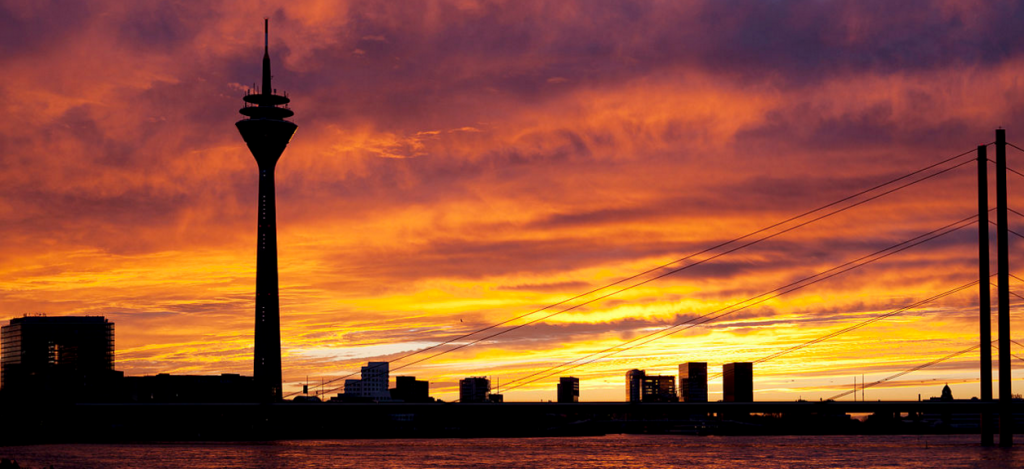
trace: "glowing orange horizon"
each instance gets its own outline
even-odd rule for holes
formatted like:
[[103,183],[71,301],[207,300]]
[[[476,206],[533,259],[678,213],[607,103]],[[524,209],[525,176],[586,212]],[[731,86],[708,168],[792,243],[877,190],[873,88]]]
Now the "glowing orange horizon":
[[[751,38],[764,13],[756,4],[724,16],[716,2],[638,4],[633,12],[584,2],[436,2],[410,8],[384,3],[282,3],[269,10],[238,1],[210,6],[92,4],[67,13],[29,5],[7,7],[12,35],[4,47],[3,107],[18,123],[0,131],[0,221],[4,227],[0,267],[1,321],[31,313],[108,316],[116,325],[116,367],[127,374],[252,372],[252,310],[255,264],[252,236],[256,185],[247,148],[231,127],[246,81],[259,75],[259,19],[273,12],[276,84],[289,90],[301,129],[278,168],[278,240],[285,393],[297,392],[306,376],[333,379],[356,371],[368,360],[388,360],[555,303],[728,240],[991,141],[992,129],[1003,125],[1014,142],[1024,98],[1015,82],[1024,61],[1017,44],[996,58],[970,49],[1000,7],[949,2],[935,8],[949,38],[967,49],[914,41],[915,55],[891,51],[881,22],[929,38],[937,20],[896,4],[879,13],[855,4],[782,5],[770,40]],[[973,164],[717,260],[394,373],[430,380],[433,396],[453,400],[460,377],[490,374],[506,383],[750,297],[976,213]],[[514,389],[505,400],[553,399],[558,375],[579,376],[582,400],[621,400],[626,369],[672,374],[684,361],[707,361],[712,375],[727,361],[752,361],[976,279],[975,225],[882,261],[644,346]],[[754,367],[757,399],[825,399],[852,386],[852,376],[866,375],[869,382],[970,346],[977,341],[977,291],[970,290]],[[866,391],[873,398],[932,396],[948,381],[957,397],[978,395],[976,353]],[[1011,150],[1010,165],[1024,167],[1021,153]],[[1011,252],[1011,267],[1024,258]]]

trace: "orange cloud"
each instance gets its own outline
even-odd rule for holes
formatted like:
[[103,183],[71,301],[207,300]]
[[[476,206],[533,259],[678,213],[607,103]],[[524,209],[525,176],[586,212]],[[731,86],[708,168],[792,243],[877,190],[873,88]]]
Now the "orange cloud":
[[[226,3],[206,5],[96,3],[63,11],[34,4],[1,7],[0,108],[15,124],[0,129],[0,302],[4,320],[30,313],[107,315],[117,326],[117,367],[129,374],[251,372],[256,167],[233,126],[244,88],[259,75],[260,19],[270,16],[274,85],[289,92],[299,129],[279,165],[277,177],[283,351],[289,392],[308,376],[341,377],[371,359],[392,359],[553,304],[720,243],[988,142],[996,126],[1012,127],[1024,114],[1024,95],[1015,83],[1022,61],[1018,27],[993,35],[992,24],[1024,17],[1019,6],[998,2],[968,8],[943,2],[933,18],[901,4],[874,11],[851,2],[769,7],[725,2],[598,4],[493,1],[397,5],[385,2]],[[604,300],[601,291],[507,325],[520,329],[397,371],[431,380],[435,396],[454,399],[459,377],[490,374],[508,383],[727,306],[972,215],[976,211],[973,163],[861,206]],[[582,378],[584,400],[621,400],[624,372],[632,367],[673,374],[678,362],[754,360],[974,280],[976,227],[970,226],[858,270],[566,372]],[[970,290],[755,367],[760,396],[782,399],[829,397],[858,373],[876,379],[969,346],[976,339],[976,292]],[[927,375],[956,379],[964,396],[976,367],[966,356],[916,377],[913,385],[868,390],[879,398],[935,394]],[[552,399],[556,375],[509,391],[509,400]],[[531,325],[526,322],[589,300],[595,301]]]

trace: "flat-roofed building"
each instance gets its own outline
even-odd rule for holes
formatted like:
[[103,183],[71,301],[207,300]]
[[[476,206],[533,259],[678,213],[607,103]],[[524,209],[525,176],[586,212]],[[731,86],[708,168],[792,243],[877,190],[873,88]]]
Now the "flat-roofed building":
[[477,403],[488,402],[488,397],[490,393],[490,382],[488,378],[484,377],[468,377],[460,380],[460,402],[465,403]]
[[627,402],[678,402],[678,397],[676,394],[675,377],[670,375],[648,375],[642,370],[635,369],[626,372],[626,394]]
[[126,401],[144,403],[213,403],[254,402],[258,401],[257,389],[253,377],[236,374],[206,375],[180,375],[158,374],[154,376],[141,376],[123,377],[122,387]]
[[424,380],[417,380],[412,376],[398,376],[396,379],[396,387],[390,390],[391,398],[405,402],[421,403],[434,401],[429,397],[429,382]]
[[575,403],[579,402],[579,379],[574,377],[561,377],[557,386],[557,403]]
[[708,402],[707,368],[707,362],[689,362],[679,365],[679,397],[682,402]]
[[362,381],[359,379],[346,379],[344,382],[343,392],[344,396],[351,398],[362,398]]
[[74,398],[90,398],[109,393],[122,373],[114,371],[114,324],[102,316],[67,316],[63,317],[28,316],[12,319],[9,324],[0,328],[0,386],[6,393],[42,395],[64,395]]
[[361,368],[361,388],[360,392],[361,396],[379,401],[385,401],[390,399],[389,382],[389,362],[368,362],[368,365]]
[[728,402],[753,402],[752,366],[752,362],[738,362],[723,365],[723,401]]
[[391,393],[388,387],[389,381],[389,362],[368,362],[367,366],[361,367],[361,379],[346,379],[343,393],[338,398],[350,402],[385,402],[391,400]]
[[675,377],[670,375],[649,375],[644,377],[643,384],[641,402],[678,402],[675,385]]

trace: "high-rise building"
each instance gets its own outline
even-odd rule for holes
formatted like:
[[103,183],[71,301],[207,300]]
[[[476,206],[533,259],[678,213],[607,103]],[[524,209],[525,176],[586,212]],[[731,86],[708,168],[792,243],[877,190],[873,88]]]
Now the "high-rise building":
[[579,379],[574,377],[561,377],[557,386],[557,403],[575,403],[579,402]]
[[460,402],[465,403],[478,403],[487,402],[490,394],[490,382],[488,378],[484,377],[468,377],[460,380]]
[[707,362],[689,362],[679,365],[679,397],[682,402],[708,402],[707,370]]
[[723,401],[728,402],[753,402],[753,383],[752,362],[739,362],[737,363],[728,363],[723,366]]
[[670,375],[648,375],[642,370],[635,369],[627,372],[626,377],[627,384],[626,397],[628,402],[678,402],[678,397],[676,394],[675,377]]
[[37,395],[59,393],[74,397],[103,392],[120,374],[114,370],[114,324],[101,316],[67,317],[28,316],[10,320],[9,324],[0,328],[0,388],[9,393],[31,393]]
[[282,381],[280,341],[280,322],[277,255],[275,186],[274,175],[277,162],[295,132],[297,125],[285,119],[295,114],[286,106],[290,101],[286,94],[278,95],[271,83],[268,22],[265,19],[265,49],[262,74],[262,89],[255,87],[244,95],[245,106],[239,112],[246,117],[235,124],[255,159],[259,169],[259,179],[256,288],[255,309],[254,381],[262,400],[280,400],[282,396]]

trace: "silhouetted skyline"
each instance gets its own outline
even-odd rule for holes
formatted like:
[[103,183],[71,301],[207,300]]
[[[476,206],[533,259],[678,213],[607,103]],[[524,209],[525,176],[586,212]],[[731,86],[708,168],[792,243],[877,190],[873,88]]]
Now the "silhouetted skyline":
[[[471,6],[442,2],[411,6],[377,1],[312,10],[302,4],[130,5],[92,3],[59,8],[3,6],[4,100],[19,125],[0,131],[4,170],[0,190],[2,321],[30,313],[106,316],[118,324],[117,367],[130,375],[250,373],[254,359],[252,197],[260,192],[249,155],[230,130],[239,101],[260,74],[258,22],[270,15],[276,80],[293,92],[303,130],[278,168],[280,295],[284,393],[296,392],[306,376],[334,378],[545,306],[705,248],[988,142],[995,126],[1010,128],[1010,142],[1024,140],[1024,97],[1013,84],[1021,65],[1023,7],[1013,2],[941,6],[927,12],[915,5],[850,2],[811,4],[522,2]],[[431,382],[433,396],[453,401],[462,377],[488,375],[510,381],[737,301],[976,213],[972,168],[964,168],[750,249],[439,358],[408,373]],[[752,361],[976,278],[976,236],[968,228],[837,279],[568,373],[580,379],[581,400],[620,400],[625,369],[675,376],[680,362],[707,362],[710,371],[728,362]],[[812,400],[842,392],[864,372],[869,382],[976,344],[976,293],[968,291],[756,368],[757,399]],[[898,383],[867,389],[867,399],[912,399],[947,381],[956,396],[977,396],[977,355],[971,353]],[[504,394],[507,400],[555,399],[556,376]],[[721,378],[711,378],[708,400],[721,400]],[[1010,167],[1023,168],[1021,153],[1010,149]],[[1011,214],[1010,228],[1023,233],[1024,219]],[[1011,194],[1010,207],[1024,206],[1024,194]],[[1011,250],[1011,272],[1024,259]],[[893,349],[894,336],[909,346]]]

